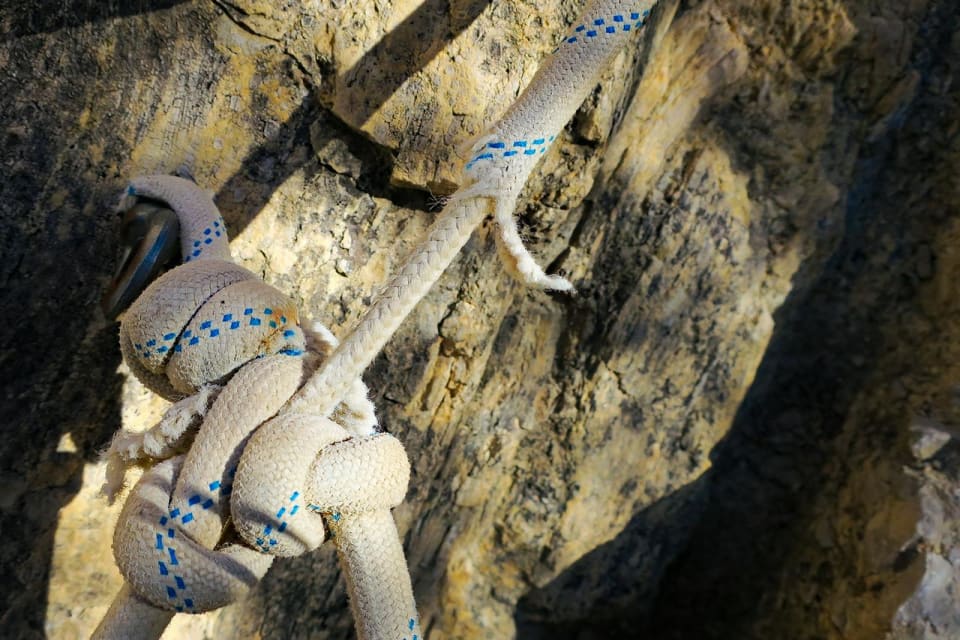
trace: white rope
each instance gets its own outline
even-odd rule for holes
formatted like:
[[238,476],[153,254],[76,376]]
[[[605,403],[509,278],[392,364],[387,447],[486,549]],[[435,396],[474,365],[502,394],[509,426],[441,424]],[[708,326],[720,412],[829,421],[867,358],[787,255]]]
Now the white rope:
[[[110,447],[106,492],[116,493],[127,464],[164,460],[145,473],[126,502],[114,538],[115,557],[127,584],[94,636],[98,638],[157,637],[173,611],[199,612],[222,606],[242,596],[265,573],[275,555],[296,555],[314,549],[334,530],[360,638],[418,639],[421,635],[410,580],[390,509],[403,499],[410,470],[402,445],[388,434],[380,434],[360,375],[460,250],[486,213],[494,211],[500,230],[498,245],[509,271],[532,286],[571,291],[568,280],[545,274],[522,244],[512,215],[516,200],[532,169],[594,86],[605,63],[644,22],[654,2],[601,0],[592,2],[514,105],[473,145],[462,188],[451,199],[419,247],[340,346],[322,325],[304,331],[290,299],[231,262],[224,225],[211,198],[187,180],[162,176],[139,177],[128,187],[127,198],[147,197],[168,203],[181,219],[183,265],[158,278],[128,310],[121,326],[121,350],[132,372],[150,389],[177,403],[147,435],[120,434]],[[143,629],[134,629],[133,617],[144,617]],[[170,456],[190,445],[184,456]]]

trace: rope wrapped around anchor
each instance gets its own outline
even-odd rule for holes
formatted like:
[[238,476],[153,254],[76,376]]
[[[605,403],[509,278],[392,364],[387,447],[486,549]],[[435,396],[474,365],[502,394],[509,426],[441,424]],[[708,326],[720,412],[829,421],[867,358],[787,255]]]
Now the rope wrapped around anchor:
[[[117,492],[126,464],[165,457],[192,435],[188,453],[162,461],[144,474],[124,506],[114,536],[115,559],[134,597],[161,612],[203,612],[237,600],[264,575],[275,556],[298,555],[317,548],[334,528],[361,637],[410,637],[419,634],[412,590],[397,532],[388,510],[403,501],[410,469],[403,447],[392,435],[377,432],[373,407],[359,378],[351,381],[350,391],[331,416],[303,413],[284,415],[284,405],[336,346],[336,340],[323,325],[301,328],[297,311],[289,298],[230,260],[225,227],[210,197],[190,181],[172,176],[147,176],[132,181],[126,198],[148,198],[169,204],[179,216],[184,263],[155,280],[126,312],[121,325],[121,349],[131,370],[146,386],[167,399],[178,401],[155,428],[142,435],[120,433],[110,449],[111,471],[105,491]],[[98,638],[124,637],[125,629],[109,625],[98,630]]]
[[143,434],[117,434],[108,453],[107,495],[118,492],[126,466],[164,461],[145,473],[125,504],[114,538],[115,557],[127,582],[95,634],[97,638],[158,637],[175,611],[199,612],[219,607],[238,598],[262,576],[276,555],[293,556],[316,548],[332,531],[344,569],[359,638],[418,640],[422,638],[408,572],[390,509],[403,499],[410,468],[401,443],[379,431],[360,375],[457,254],[485,215],[494,211],[500,230],[498,246],[508,271],[530,286],[570,291],[572,284],[562,277],[546,275],[523,246],[512,214],[519,194],[531,171],[596,83],[605,64],[644,25],[655,0],[594,0],[507,113],[473,144],[461,189],[452,196],[424,239],[340,345],[323,325],[302,326],[291,300],[230,261],[224,225],[210,197],[187,180],[163,176],[137,178],[126,195],[169,204],[179,216],[183,264],[156,280],[128,310],[121,327],[121,350],[131,370],[148,388],[175,402],[157,425]]

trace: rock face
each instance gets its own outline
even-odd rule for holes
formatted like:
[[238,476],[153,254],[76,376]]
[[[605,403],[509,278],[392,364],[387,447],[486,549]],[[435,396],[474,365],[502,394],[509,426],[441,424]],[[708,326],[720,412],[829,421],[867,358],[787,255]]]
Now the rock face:
[[[941,639],[960,637],[960,386],[960,302],[955,283],[960,264],[960,20],[952,0],[662,1],[648,39],[622,55],[538,168],[517,215],[541,262],[566,273],[579,288],[576,297],[527,291],[503,274],[485,224],[367,373],[385,427],[405,443],[414,468],[407,500],[396,512],[425,629],[429,638],[656,638]],[[187,167],[215,196],[231,231],[233,256],[343,336],[432,220],[437,198],[455,189],[463,146],[510,104],[578,13],[579,2],[509,0],[300,2],[147,0],[127,5],[51,1],[34,10],[0,8],[0,92],[4,177],[0,183],[3,380],[0,510],[3,628],[10,637],[81,638],[92,632],[121,583],[109,550],[116,512],[95,494],[104,473],[97,456],[117,427],[146,428],[164,407],[125,375],[115,334],[96,306],[114,265],[117,219],[111,208],[127,176]],[[353,634],[343,583],[331,547],[278,563],[245,601],[203,616],[176,618],[166,638],[340,638]]]

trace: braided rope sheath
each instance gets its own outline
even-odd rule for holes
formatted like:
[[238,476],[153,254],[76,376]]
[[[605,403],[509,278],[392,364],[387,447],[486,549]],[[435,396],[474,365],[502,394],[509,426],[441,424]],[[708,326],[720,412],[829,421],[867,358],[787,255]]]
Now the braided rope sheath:
[[[451,199],[417,250],[339,347],[326,328],[300,329],[297,312],[287,298],[230,261],[225,229],[213,201],[190,182],[160,175],[136,179],[127,191],[130,198],[144,196],[167,202],[181,217],[183,265],[156,280],[126,313],[121,330],[121,350],[133,373],[153,391],[178,403],[148,435],[117,437],[109,455],[114,468],[170,455],[183,445],[201,417],[203,421],[186,456],[168,459],[144,474],[125,505],[114,539],[115,556],[127,583],[94,636],[98,638],[157,637],[175,611],[197,612],[219,607],[239,597],[263,575],[275,555],[296,555],[317,547],[331,530],[343,565],[360,638],[421,638],[410,580],[390,508],[402,501],[410,470],[402,445],[389,434],[375,434],[375,420],[360,375],[461,249],[484,216],[493,209],[500,229],[498,247],[510,272],[531,285],[562,290],[573,289],[566,279],[546,275],[522,245],[512,215],[518,195],[535,165],[594,86],[604,65],[644,22],[654,1],[624,2],[601,0],[589,3],[580,22],[543,65],[519,99],[473,146],[473,154],[465,169],[465,185]],[[241,538],[221,539],[232,531]],[[312,510],[324,518],[301,515]]]

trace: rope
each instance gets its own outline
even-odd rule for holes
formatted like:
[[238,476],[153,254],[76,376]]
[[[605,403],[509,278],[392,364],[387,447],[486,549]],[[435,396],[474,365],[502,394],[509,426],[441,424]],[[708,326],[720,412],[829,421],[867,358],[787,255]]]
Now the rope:
[[590,2],[582,17],[506,114],[473,144],[462,189],[453,196],[419,246],[341,345],[323,325],[302,326],[291,299],[231,262],[225,226],[212,199],[189,180],[167,176],[146,176],[130,182],[122,208],[143,197],[168,203],[180,219],[182,264],[154,281],[124,314],[120,332],[121,351],[133,374],[149,388],[174,403],[157,425],[143,434],[118,433],[107,452],[108,470],[104,491],[112,499],[121,488],[127,466],[153,463],[130,493],[114,533],[114,554],[126,584],[93,637],[98,638],[157,638],[174,612],[206,612],[241,598],[266,572],[275,556],[294,556],[310,551],[332,535],[343,567],[359,638],[416,640],[422,637],[407,567],[390,509],[404,499],[410,465],[400,442],[379,431],[360,375],[464,245],[484,216],[492,210],[499,226],[498,247],[508,271],[531,286],[571,291],[566,279],[545,274],[523,246],[512,213],[528,175],[595,84],[604,65],[645,22],[653,0]]

